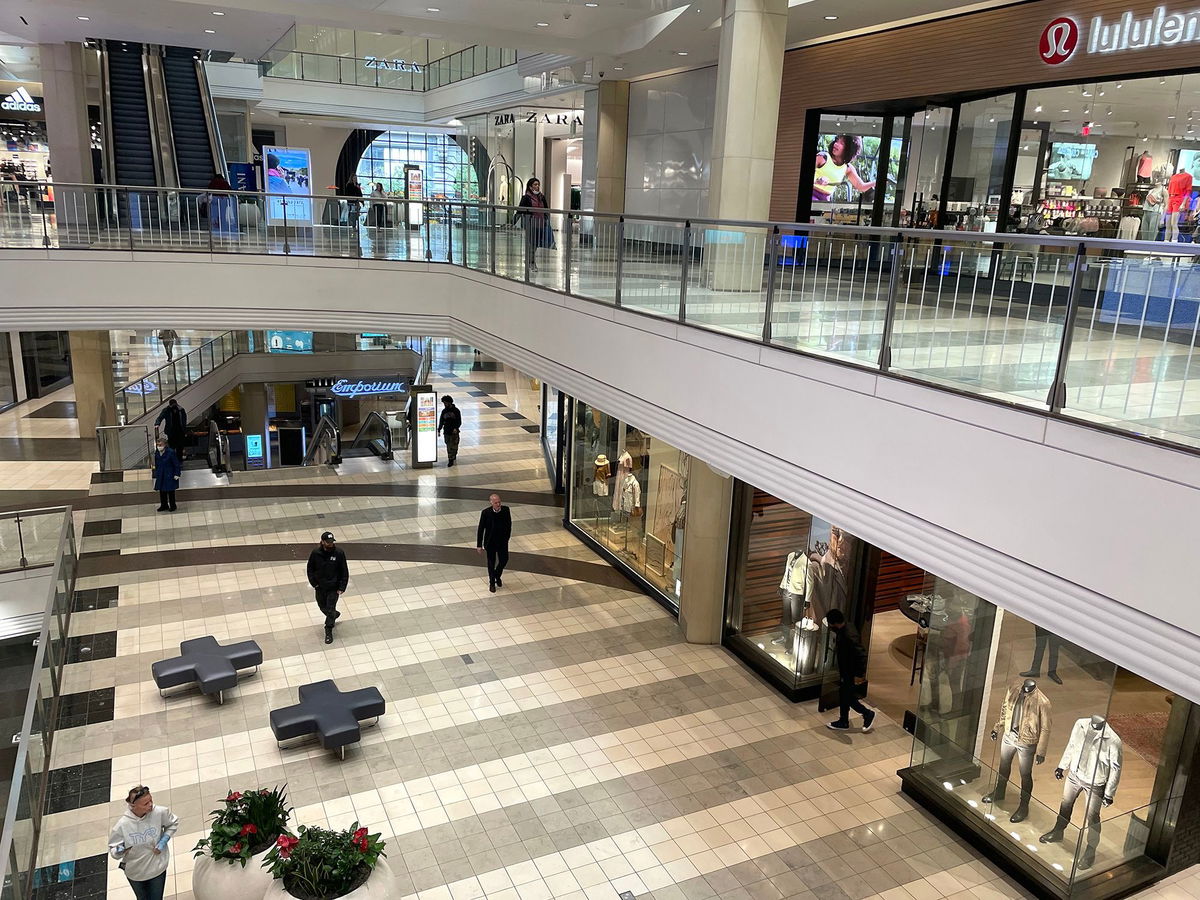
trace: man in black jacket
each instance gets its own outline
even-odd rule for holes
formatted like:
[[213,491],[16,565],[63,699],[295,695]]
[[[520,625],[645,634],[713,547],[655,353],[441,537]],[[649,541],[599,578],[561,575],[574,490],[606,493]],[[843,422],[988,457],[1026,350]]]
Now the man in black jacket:
[[489,590],[494,593],[497,587],[502,585],[502,574],[508,560],[508,544],[512,530],[512,522],[510,509],[502,505],[500,496],[494,492],[490,497],[491,505],[482,511],[477,531],[477,552],[486,552],[489,578]]
[[345,553],[335,546],[335,536],[330,532],[326,532],[321,535],[320,545],[311,552],[307,566],[307,574],[310,585],[315,589],[317,605],[325,617],[325,644],[331,644],[333,640],[333,627],[340,614],[336,608],[339,597],[348,587],[348,567]]
[[827,613],[825,619],[835,638],[835,659],[839,678],[840,718],[828,724],[828,728],[838,731],[850,731],[849,714],[851,709],[863,716],[862,733],[870,733],[877,712],[865,706],[858,698],[857,685],[865,681],[867,656],[856,629],[846,621],[844,613],[837,607]]
[[448,462],[448,467],[454,467],[459,447],[460,431],[462,423],[461,411],[454,405],[451,395],[444,395],[442,399],[443,409],[440,415],[437,431],[443,435],[446,447]]
[[179,404],[177,400],[172,398],[160,413],[155,422],[156,429],[160,426],[167,439],[169,446],[174,450],[181,461],[183,460],[183,453],[186,434],[187,422],[186,412]]

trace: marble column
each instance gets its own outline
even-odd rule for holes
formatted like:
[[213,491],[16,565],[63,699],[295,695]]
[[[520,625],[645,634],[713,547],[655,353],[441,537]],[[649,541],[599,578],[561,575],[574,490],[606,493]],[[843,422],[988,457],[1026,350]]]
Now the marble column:
[[94,439],[97,426],[116,424],[116,416],[110,335],[109,331],[70,331],[69,337],[72,377],[74,386],[80,438]]
[[94,184],[86,85],[85,48],[78,42],[40,44],[39,49],[47,138],[55,187],[55,212],[59,223],[83,223],[94,219],[97,213],[93,191],[61,186],[71,184]]
[[598,88],[596,150],[596,187],[595,210],[599,212],[622,213],[625,207],[626,168],[629,98],[629,81],[602,81]]
[[[708,207],[709,218],[764,221],[769,218],[788,9],[787,0],[724,0]],[[721,242],[706,255],[709,285],[716,290],[757,290],[762,282],[767,233],[759,229],[724,230]]]
[[722,640],[727,563],[731,530],[733,478],[718,473],[697,458],[692,457],[688,468],[687,502],[682,567],[679,623],[685,638],[689,643],[716,644]]

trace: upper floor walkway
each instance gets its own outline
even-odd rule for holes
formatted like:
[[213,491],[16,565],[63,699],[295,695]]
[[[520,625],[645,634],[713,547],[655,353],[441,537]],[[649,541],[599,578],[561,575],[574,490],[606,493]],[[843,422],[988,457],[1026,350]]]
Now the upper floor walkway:
[[388,202],[355,211],[342,199],[298,196],[210,202],[217,218],[202,220],[166,193],[55,186],[55,208],[6,213],[0,235],[5,292],[0,318],[6,328],[221,327],[379,330],[459,337],[798,506],[836,517],[854,532],[1038,622],[1052,608],[1063,633],[1117,659],[1157,657],[1164,684],[1180,682],[1180,661],[1200,661],[1200,613],[1190,601],[1190,543],[1200,523],[1196,372],[1192,369],[1200,307],[1194,247],[1172,244],[1153,255],[1121,242],[836,228],[777,223],[679,221],[559,212],[513,224],[513,210],[475,205]]

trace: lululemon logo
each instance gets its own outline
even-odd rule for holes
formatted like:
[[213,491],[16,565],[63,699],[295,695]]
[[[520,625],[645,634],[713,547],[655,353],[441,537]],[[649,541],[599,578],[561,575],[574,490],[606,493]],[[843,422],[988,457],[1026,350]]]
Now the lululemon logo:
[[1079,38],[1079,28],[1076,22],[1068,17],[1060,17],[1051,22],[1044,31],[1041,37],[1039,48],[1041,58],[1047,65],[1059,65],[1070,59],[1078,46]]

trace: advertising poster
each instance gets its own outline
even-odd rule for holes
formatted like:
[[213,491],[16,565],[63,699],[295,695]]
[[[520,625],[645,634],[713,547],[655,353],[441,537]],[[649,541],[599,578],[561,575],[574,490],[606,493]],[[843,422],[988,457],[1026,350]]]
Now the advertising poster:
[[414,463],[423,464],[433,464],[437,457],[437,426],[438,416],[436,392],[426,389],[419,389],[416,395],[416,434],[413,442],[414,452]]
[[[414,166],[405,168],[405,176],[406,198],[411,201],[418,201],[423,200],[423,176],[420,168]],[[420,226],[423,221],[423,204],[414,202],[408,204],[408,225],[413,226]]]
[[311,352],[313,344],[313,332],[301,331],[267,331],[265,335],[268,352]]
[[1178,162],[1176,172],[1186,172],[1191,174],[1195,184],[1200,185],[1200,151],[1192,149],[1183,149],[1179,151]]
[[[308,197],[312,192],[311,155],[307,148],[295,148],[264,146],[263,151],[264,190],[268,193],[267,206],[268,224],[283,224],[285,220],[289,223],[312,223],[312,201]],[[287,195],[298,195],[293,198]]]
[[1061,181],[1086,180],[1090,179],[1094,161],[1100,150],[1094,145],[1084,143],[1056,142],[1051,144],[1050,159],[1047,171],[1047,179]]
[[[871,196],[863,197],[875,188],[881,164],[881,140],[878,136],[826,133],[818,136],[818,149],[812,189],[812,201],[820,202],[855,203],[860,199],[871,200]],[[903,144],[902,138],[893,138],[891,142],[890,159],[887,168],[889,178],[885,186],[885,202],[895,202],[895,179]]]
[[253,192],[258,190],[257,170],[254,163],[228,162],[229,180],[233,189],[240,192]]

